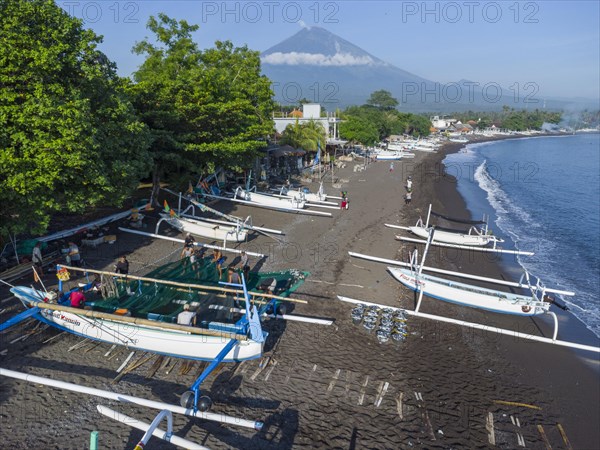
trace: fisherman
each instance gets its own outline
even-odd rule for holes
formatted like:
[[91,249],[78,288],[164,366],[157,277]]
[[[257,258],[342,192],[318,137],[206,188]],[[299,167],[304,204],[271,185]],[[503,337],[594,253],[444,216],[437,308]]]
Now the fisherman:
[[74,308],[78,308],[83,309],[85,305],[86,300],[81,287],[75,290],[71,293],[69,297],[70,301],[70,306]]
[[129,263],[125,255],[124,255],[119,258],[119,259],[116,265],[115,266],[115,272],[119,274],[122,274],[127,275],[129,271]]
[[193,264],[192,258],[193,254],[193,247],[191,246],[185,246],[184,244],[184,246],[181,253],[182,265],[185,269],[187,267],[188,263],[192,263]]
[[242,268],[243,276],[244,274],[244,278],[247,282],[250,269],[249,262],[249,258],[246,252],[242,250],[241,255],[240,264]]
[[222,277],[222,264],[224,263],[225,259],[222,255],[221,251],[217,249],[213,249],[213,261],[215,264],[219,274],[219,281]]
[[[231,266],[227,269],[227,281],[228,283],[237,284],[242,284],[242,279],[241,281],[240,275],[235,269],[235,267]],[[234,303],[236,308],[239,308],[240,306],[238,299],[238,295],[236,292]]]
[[187,233],[184,242],[184,248],[188,247],[190,248],[194,247],[195,243],[195,238],[189,233]]
[[237,272],[233,266],[229,266],[228,271],[228,283],[239,284],[241,284],[241,281],[239,273]]
[[41,243],[37,242],[34,247],[33,249],[32,256],[32,262],[34,265],[37,272],[37,275],[41,276],[43,273],[43,260],[41,250]]
[[69,251],[67,261],[67,263],[71,264],[76,267],[81,267],[81,254],[77,245],[72,241],[71,241],[67,244],[69,244]]
[[196,324],[196,313],[190,311],[190,305],[186,303],[183,307],[183,311],[178,314],[177,319],[177,324],[189,326],[193,325],[194,327]]

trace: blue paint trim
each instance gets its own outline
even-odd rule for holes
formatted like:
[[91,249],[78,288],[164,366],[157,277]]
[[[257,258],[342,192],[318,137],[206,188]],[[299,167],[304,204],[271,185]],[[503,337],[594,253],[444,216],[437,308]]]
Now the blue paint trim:
[[32,316],[36,315],[41,309],[34,307],[20,313],[8,320],[1,324],[0,325],[0,332],[13,326]]

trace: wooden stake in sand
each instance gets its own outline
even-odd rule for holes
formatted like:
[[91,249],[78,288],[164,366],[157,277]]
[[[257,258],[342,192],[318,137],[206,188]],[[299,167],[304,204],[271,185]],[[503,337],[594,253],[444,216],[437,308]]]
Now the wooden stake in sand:
[[495,445],[495,439],[494,424],[493,413],[489,411],[486,417],[486,425],[485,427],[488,433],[488,440],[490,445]]
[[498,404],[510,406],[514,406],[523,407],[531,409],[541,410],[542,408],[538,406],[528,404],[524,403],[515,402],[498,400],[494,400],[493,403]]

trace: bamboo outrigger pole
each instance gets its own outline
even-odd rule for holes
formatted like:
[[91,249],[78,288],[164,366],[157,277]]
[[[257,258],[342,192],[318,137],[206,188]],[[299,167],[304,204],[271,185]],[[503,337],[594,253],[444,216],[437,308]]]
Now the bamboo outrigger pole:
[[206,335],[238,340],[243,341],[248,340],[247,336],[240,334],[175,324],[153,320],[124,316],[96,311],[64,306],[57,304],[45,303],[41,301],[33,304],[38,308],[50,310],[67,312],[86,317],[104,319],[139,325],[185,332],[192,334]]
[[[156,283],[181,287],[225,292],[237,294],[243,294],[243,290],[221,287],[177,282],[173,281],[156,279],[152,278],[121,274],[107,271],[103,271],[91,269],[86,269],[59,264],[58,267],[70,270],[104,275],[128,279],[131,280],[138,280],[152,283]],[[292,299],[271,294],[252,292],[248,290],[248,294],[257,297],[269,298],[279,300],[305,304],[309,302],[298,299]]]

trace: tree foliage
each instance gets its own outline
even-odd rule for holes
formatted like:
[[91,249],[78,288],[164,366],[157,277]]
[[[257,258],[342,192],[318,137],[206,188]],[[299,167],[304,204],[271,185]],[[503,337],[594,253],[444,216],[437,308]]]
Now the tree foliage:
[[283,132],[280,143],[285,145],[289,145],[295,148],[300,148],[309,151],[318,151],[318,143],[324,150],[326,143],[326,132],[321,123],[312,120],[301,123],[297,120],[295,124],[288,124]]
[[156,188],[160,179],[166,175],[181,177],[189,173],[199,173],[218,165],[231,168],[247,165],[258,149],[266,146],[266,138],[273,130],[272,112],[273,106],[270,81],[260,73],[260,54],[245,47],[235,48],[230,41],[216,42],[215,47],[204,51],[199,50],[191,35],[198,27],[183,20],[178,22],[160,13],[157,18],[151,17],[147,26],[155,36],[158,45],[151,44],[148,40],[138,43],[134,48],[135,53],[146,55],[146,60],[135,74],[136,84],[130,88],[135,104],[152,133],[151,152],[154,166],[153,177]]
[[372,93],[367,101],[367,104],[375,107],[382,110],[394,110],[398,106],[398,102],[392,95],[389,91],[385,90],[379,90]]
[[562,114],[557,111],[551,111],[535,109],[536,110],[516,110],[505,105],[501,111],[489,112],[477,112],[471,111],[455,113],[451,116],[466,124],[471,119],[477,122],[477,127],[481,129],[494,125],[499,128],[503,128],[517,131],[532,130],[540,130],[544,123],[559,124],[562,119]]
[[380,136],[377,128],[375,124],[367,119],[362,117],[350,116],[346,120],[341,123],[339,128],[341,137],[349,141],[359,143],[366,146],[370,146],[379,141]]
[[[374,107],[373,105],[349,106],[342,114],[342,118],[346,120],[340,126],[340,136],[345,139],[354,140],[354,133],[358,131],[369,141],[368,145],[372,145],[371,135],[373,128],[377,133],[377,137],[375,141],[384,139],[391,135],[398,134],[411,134],[415,136],[424,136],[428,135],[431,124],[426,117],[409,113],[405,113],[394,110],[386,110]],[[362,140],[356,139],[359,142],[364,143]]]
[[60,211],[78,212],[97,205],[120,205],[131,193],[147,170],[147,136],[145,126],[138,121],[124,93],[123,82],[116,76],[115,67],[96,46],[102,40],[91,31],[83,29],[81,21],[73,18],[50,0],[0,1],[0,110],[0,235],[29,232],[41,234],[47,229],[51,214]]

